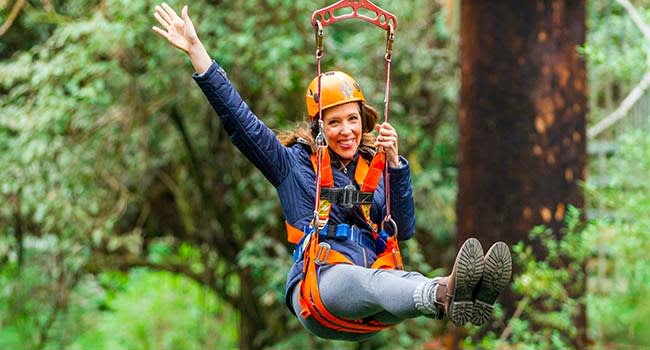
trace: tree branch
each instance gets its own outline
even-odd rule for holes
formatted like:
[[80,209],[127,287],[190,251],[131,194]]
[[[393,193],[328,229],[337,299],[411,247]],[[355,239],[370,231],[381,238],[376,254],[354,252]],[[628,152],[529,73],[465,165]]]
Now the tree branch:
[[519,319],[519,318],[528,304],[530,298],[526,297],[525,296],[518,304],[517,308],[509,321],[507,326],[504,330],[499,338],[499,341],[503,342],[504,341],[509,337],[512,332],[513,326],[513,321]]
[[[618,121],[626,117],[629,111],[643,95],[650,85],[650,57],[650,53],[648,51],[646,59],[646,72],[641,81],[626,97],[616,110],[592,127],[588,129],[587,134],[588,138],[594,138]],[[615,0],[623,7],[624,7],[645,38],[650,40],[650,27],[643,20],[641,16],[634,6],[627,0]]]
[[86,266],[85,270],[90,273],[97,273],[109,270],[116,270],[125,272],[136,267],[145,267],[150,269],[170,272],[176,274],[181,274],[203,285],[207,286],[212,290],[219,295],[219,297],[234,307],[238,305],[239,299],[226,293],[225,283],[222,285],[208,273],[201,274],[193,272],[189,266],[185,264],[165,263],[154,263],[149,261],[142,257],[136,256],[122,256],[118,257],[98,252],[93,252],[93,257]]
[[170,113],[170,117],[173,123],[181,135],[184,144],[190,158],[191,164],[191,168],[196,181],[201,193],[201,196],[204,202],[208,200],[206,191],[205,186],[204,175],[202,170],[199,166],[199,159],[197,156],[189,136],[183,123],[183,120],[177,107],[173,107]]
[[14,5],[7,19],[4,24],[0,27],[0,36],[3,36],[9,29],[12,25],[17,16],[24,6],[26,2],[26,0],[17,0],[17,1]]
[[63,254],[59,254],[57,257],[57,262],[61,270],[58,283],[59,286],[54,304],[51,311],[40,327],[40,332],[38,336],[38,342],[36,349],[41,350],[45,348],[49,339],[49,333],[57,318],[60,312],[65,310],[68,304],[70,291],[76,286],[84,270],[80,269],[73,273],[70,279],[66,279],[64,259]]
[[640,83],[632,90],[615,111],[599,122],[594,126],[588,129],[587,136],[592,139],[597,136],[619,120],[624,119],[629,111],[643,95],[650,85],[650,71],[646,72]]

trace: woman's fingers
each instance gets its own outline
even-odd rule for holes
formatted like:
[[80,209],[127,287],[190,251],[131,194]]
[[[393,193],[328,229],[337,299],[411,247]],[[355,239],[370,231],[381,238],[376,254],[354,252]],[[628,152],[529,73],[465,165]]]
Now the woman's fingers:
[[157,11],[156,13],[155,11],[154,16],[158,21],[165,29],[166,30],[168,30],[170,25]]
[[385,135],[383,135],[378,137],[378,142],[382,142],[384,143],[391,142],[395,142],[397,141],[397,137],[393,136]]
[[169,25],[170,25],[173,23],[172,18],[167,12],[164,8],[159,5],[156,5],[155,8],[155,14],[156,14],[161,18]]
[[198,43],[198,38],[187,12],[187,6],[183,7],[182,12],[183,19],[179,17],[176,13],[168,4],[164,2],[160,5],[155,6],[154,18],[160,23],[160,27],[152,26],[152,30],[169,41],[172,44],[183,51],[188,52],[192,45]]
[[380,124],[376,125],[376,130],[381,134],[396,134],[396,130],[388,123],[387,122]]
[[181,16],[184,21],[188,21],[189,20],[188,11],[188,6],[186,5],[182,8],[181,12]]
[[377,144],[378,144],[384,147],[393,147],[397,145],[397,137],[394,135],[381,135],[377,137]]
[[396,131],[389,123],[385,122],[376,126],[378,133],[377,139],[376,146],[381,147],[386,153],[389,163],[392,166],[396,167],[399,165],[398,150],[398,136]]
[[167,31],[163,30],[160,28],[156,26],[154,26],[153,25],[152,30],[164,38],[168,40],[169,40],[169,35]]
[[391,142],[396,144],[397,142],[398,137],[396,131],[392,129],[385,127],[380,127],[382,128],[378,128],[378,136],[377,138],[378,142]]
[[191,37],[196,37],[196,32],[193,25],[188,13],[188,6],[186,5],[182,8],[181,13],[182,19],[188,31],[188,35]]
[[390,149],[392,150],[396,149],[396,144],[395,140],[390,140],[388,141],[378,141],[376,145],[376,146],[380,146],[386,150]]
[[163,2],[162,5],[163,9],[165,9],[165,10],[173,22],[174,21],[180,21],[181,19],[176,13],[167,3]]
[[384,131],[379,133],[378,137],[392,137],[397,138],[397,134],[393,131]]

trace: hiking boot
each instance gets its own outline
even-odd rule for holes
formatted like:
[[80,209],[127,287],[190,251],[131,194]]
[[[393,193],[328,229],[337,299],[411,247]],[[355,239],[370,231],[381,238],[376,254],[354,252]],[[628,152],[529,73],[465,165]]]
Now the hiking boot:
[[445,277],[439,277],[419,285],[414,292],[414,300],[416,308],[428,317],[440,319],[447,315],[455,325],[461,326],[470,321],[474,310],[473,293],[482,276],[484,260],[483,250],[479,241],[474,238],[469,238],[461,247],[457,255],[450,275]]
[[512,272],[512,264],[511,255],[508,246],[502,242],[498,242],[490,247],[484,258],[482,277],[474,292],[475,297],[474,302],[474,310],[471,318],[471,322],[476,325],[481,325],[487,322],[491,317],[493,309],[493,305],[498,297],[510,280]]
[[474,238],[470,238],[464,242],[457,255],[451,273],[447,278],[446,283],[445,303],[446,301],[446,313],[450,320],[457,326],[461,326],[470,321],[474,312],[474,308],[473,293],[483,274],[484,264],[484,258],[482,246],[478,240]]

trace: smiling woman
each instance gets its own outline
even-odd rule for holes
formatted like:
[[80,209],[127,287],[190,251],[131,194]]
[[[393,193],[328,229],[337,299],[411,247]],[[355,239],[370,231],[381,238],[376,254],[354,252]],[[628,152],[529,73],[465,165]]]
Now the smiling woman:
[[[366,101],[359,84],[344,72],[328,72],[316,77],[307,87],[306,102],[310,123],[308,127],[300,127],[278,138],[249,108],[232,85],[223,69],[209,56],[199,39],[185,7],[180,18],[168,4],[156,7],[155,17],[164,29],[153,27],[155,32],[189,55],[196,71],[192,76],[208,99],[235,145],[264,175],[277,190],[286,221],[289,242],[295,243],[294,260],[285,289],[285,303],[307,330],[323,338],[358,341],[371,337],[385,328],[417,316],[440,318],[447,315],[456,325],[486,323],[493,304],[510,279],[511,265],[509,249],[502,242],[495,244],[485,256],[478,240],[469,238],[461,247],[450,275],[431,279],[417,272],[404,271],[397,241],[410,239],[415,233],[414,201],[408,160],[398,154],[398,134],[388,122],[377,125],[378,114]],[[376,129],[378,136],[376,140],[372,134]]]
[[[323,126],[326,142],[330,149],[341,161],[347,165],[361,147],[372,153],[380,146],[385,151],[390,166],[396,168],[400,165],[398,150],[398,136],[396,131],[389,122],[376,125],[379,118],[377,110],[366,103],[365,98],[358,83],[346,73],[337,71],[322,74],[321,87],[323,118]],[[294,131],[281,133],[278,137],[284,146],[291,146],[301,139],[311,145],[315,152],[316,146],[314,141],[319,130],[318,119],[319,108],[317,95],[318,79],[314,78],[307,89],[306,98],[307,109],[311,122],[308,130],[304,127],[298,127]],[[379,137],[374,137],[373,130],[377,130]]]
[[324,131],[328,146],[340,157],[343,163],[347,165],[354,157],[361,140],[361,134],[362,130],[359,104],[351,102],[328,109],[324,114]]

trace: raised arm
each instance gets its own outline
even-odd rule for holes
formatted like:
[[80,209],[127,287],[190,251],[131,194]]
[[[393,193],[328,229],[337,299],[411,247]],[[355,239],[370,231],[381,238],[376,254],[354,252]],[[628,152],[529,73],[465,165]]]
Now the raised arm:
[[226,73],[209,55],[199,39],[194,26],[188,14],[187,6],[183,7],[180,18],[169,5],[163,2],[160,6],[156,6],[154,16],[164,29],[154,26],[152,30],[189,56],[196,71],[193,77],[208,99],[234,144],[264,175],[274,186],[278,186],[288,174],[291,168],[291,163],[288,150],[280,144],[273,131],[254,115],[227,77]]

